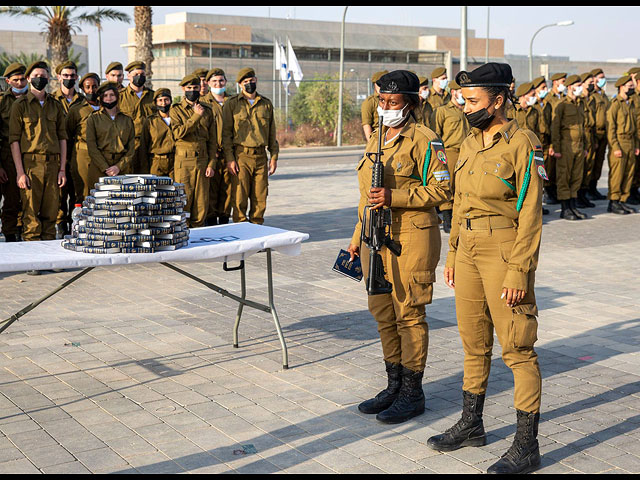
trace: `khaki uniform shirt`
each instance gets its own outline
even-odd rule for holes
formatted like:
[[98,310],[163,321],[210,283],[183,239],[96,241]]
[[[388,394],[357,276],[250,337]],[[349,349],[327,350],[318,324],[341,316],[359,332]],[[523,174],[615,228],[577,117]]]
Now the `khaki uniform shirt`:
[[[223,162],[224,158],[222,152],[222,130],[223,126],[222,107],[218,102],[213,96],[214,95],[210,92],[202,98],[202,102],[207,104],[211,106],[215,118],[217,131],[218,155],[218,159]],[[225,93],[223,99],[223,105],[231,96]]]
[[[87,120],[90,115],[96,111],[92,107],[85,99],[82,102],[71,107],[66,117],[66,128],[69,140],[74,142],[75,148],[82,148],[87,149],[86,140]],[[71,157],[71,152],[68,152],[68,156]]]
[[142,156],[148,159],[148,164],[151,166],[153,155],[171,155],[174,153],[175,145],[171,128],[158,112],[145,119],[143,127],[140,151]]
[[541,128],[544,124],[544,121],[540,118],[542,115],[542,111],[534,106],[530,106],[525,110],[519,104],[515,106],[515,115],[514,117],[520,128],[530,130],[542,141]]
[[467,137],[470,127],[468,122],[462,110],[454,104],[454,99],[450,102],[434,110],[431,116],[430,124],[433,131],[442,139],[446,151],[451,149],[459,151],[463,141]]
[[65,114],[62,105],[49,94],[45,94],[44,104],[41,106],[38,99],[30,91],[15,101],[12,106],[9,123],[9,143],[19,142],[21,153],[42,154],[60,154],[60,141],[68,139],[65,124]]
[[200,157],[205,157],[208,167],[215,168],[216,164],[216,156],[218,147],[217,138],[217,130],[215,118],[211,107],[205,103],[200,104],[204,107],[204,112],[202,116],[196,113],[184,97],[180,104],[172,106],[170,111],[171,127],[175,144],[176,155],[183,154],[190,156],[194,155]]
[[86,124],[86,141],[91,161],[103,172],[113,165],[117,165],[120,171],[126,171],[132,164],[135,152],[135,135],[133,121],[129,116],[119,111],[113,119],[102,107],[88,116]]
[[155,106],[153,100],[154,91],[145,87],[140,99],[130,86],[128,86],[120,91],[118,105],[121,112],[127,115],[133,120],[135,129],[135,137],[138,138],[142,135],[142,129],[145,118],[151,115],[155,112]]
[[11,111],[13,105],[17,97],[12,94],[11,91],[5,91],[0,94],[0,147],[8,149],[9,147],[9,126]]
[[84,96],[80,94],[77,90],[74,90],[74,94],[71,100],[72,101],[68,101],[66,96],[62,92],[61,88],[59,88],[53,92],[52,95],[55,99],[59,101],[63,107],[65,113],[68,113],[71,107],[76,105],[82,103],[84,99]]
[[607,121],[606,114],[611,102],[605,93],[603,92],[594,92],[591,96],[592,107],[595,112],[595,131],[597,136],[601,137],[606,135],[607,131]]
[[[454,267],[461,222],[471,219],[490,216],[502,216],[511,219],[517,229],[517,235],[511,251],[507,274],[504,281],[504,288],[516,288],[529,291],[528,272],[536,269],[542,230],[542,212],[541,203],[543,180],[538,172],[542,161],[542,154],[540,142],[532,133],[521,129],[515,120],[511,120],[494,135],[491,145],[483,146],[482,130],[473,127],[463,143],[455,170],[455,190],[453,216],[446,267]],[[516,209],[520,194],[528,171],[530,178],[520,212]]]
[[243,94],[239,94],[230,98],[223,106],[223,151],[227,163],[235,160],[234,147],[239,146],[254,148],[263,147],[268,148],[272,159],[277,160],[279,152],[279,147],[276,137],[276,127],[273,106],[270,100],[258,94],[252,106]]
[[607,112],[607,123],[608,127],[607,134],[607,138],[610,150],[615,151],[619,150],[627,153],[640,147],[640,142],[638,139],[638,133],[636,119],[632,101],[626,101],[618,96],[612,100],[609,108]]
[[596,113],[592,102],[590,97],[580,97],[580,102],[582,105],[584,113],[585,148],[589,151],[591,151],[595,144],[595,117]]
[[[451,199],[449,175],[446,164],[437,158],[437,151],[431,146],[431,142],[439,140],[434,132],[410,118],[398,136],[391,143],[382,145],[384,168],[384,186],[391,189],[392,230],[399,233],[412,227],[423,228],[430,226],[437,226],[439,222],[435,207]],[[361,232],[363,210],[368,203],[368,194],[371,188],[372,174],[372,161],[365,155],[357,165],[360,194],[358,220],[352,238],[351,244],[359,245]],[[377,152],[377,131],[373,131],[366,148],[367,152]],[[428,167],[425,172],[425,159],[429,149],[431,153]],[[386,132],[388,127],[383,127],[383,136]]]
[[[420,105],[414,111],[417,123],[421,123],[431,129],[431,116],[433,112],[433,109],[427,100],[420,99]],[[376,126],[377,129],[377,123]]]
[[431,106],[434,111],[439,107],[448,103],[451,99],[450,93],[445,90],[442,95],[438,94],[433,87],[429,88],[430,93],[427,100]]
[[539,119],[540,123],[538,129],[539,134],[539,138],[545,147],[545,156],[548,151],[548,146],[550,143],[550,135],[552,116],[552,107],[550,103],[547,103],[543,101],[542,103],[537,103],[533,106],[539,111]]
[[362,125],[369,125],[374,131],[378,126],[378,116],[377,109],[379,101],[379,94],[375,93],[366,98],[363,102],[361,106],[361,113]]
[[551,132],[551,145],[556,153],[563,153],[562,149],[569,146],[575,152],[581,152],[585,150],[587,146],[585,127],[585,113],[583,103],[578,99],[573,99],[566,97],[558,103],[553,110]]

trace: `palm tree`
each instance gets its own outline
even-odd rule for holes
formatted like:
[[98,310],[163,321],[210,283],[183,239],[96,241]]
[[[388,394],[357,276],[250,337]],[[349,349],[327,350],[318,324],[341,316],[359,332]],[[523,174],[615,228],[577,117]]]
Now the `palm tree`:
[[136,60],[142,60],[146,65],[147,87],[151,88],[151,79],[153,74],[151,65],[154,59],[153,55],[152,34],[152,8],[149,6],[134,6],[135,33],[136,53]]
[[115,9],[105,8],[100,8],[94,12],[86,13],[79,12],[80,6],[6,6],[0,8],[0,14],[15,16],[26,16],[36,18],[42,21],[43,29],[48,45],[52,69],[69,59],[69,49],[71,45],[71,35],[76,33],[83,24],[98,26],[106,20],[129,22],[130,16]]

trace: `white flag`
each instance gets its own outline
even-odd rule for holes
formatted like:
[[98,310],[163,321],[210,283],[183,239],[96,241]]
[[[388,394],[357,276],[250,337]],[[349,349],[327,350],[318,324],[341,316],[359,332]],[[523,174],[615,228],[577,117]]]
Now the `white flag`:
[[290,84],[289,73],[287,63],[287,58],[284,45],[279,44],[280,74],[280,78],[284,88],[288,91],[289,82]]
[[299,64],[297,58],[290,42],[289,38],[287,38],[288,56],[288,65],[289,71],[293,80],[295,81],[296,87],[299,87],[300,82],[303,78],[303,73]]

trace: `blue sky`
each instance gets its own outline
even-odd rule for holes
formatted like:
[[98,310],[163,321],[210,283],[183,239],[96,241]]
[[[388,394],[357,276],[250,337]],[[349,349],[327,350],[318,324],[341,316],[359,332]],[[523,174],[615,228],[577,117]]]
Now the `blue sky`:
[[[490,37],[505,39],[505,53],[528,55],[530,38],[538,28],[544,25],[572,19],[576,24],[568,27],[556,27],[545,30],[536,37],[533,53],[567,56],[574,60],[601,60],[640,57],[640,50],[634,34],[640,24],[640,7],[491,7],[490,22]],[[460,7],[370,7],[349,7],[346,22],[458,28],[460,24]],[[186,11],[253,16],[341,21],[343,7],[338,6],[324,7],[224,7],[180,6],[176,7],[154,7],[154,23],[164,23],[164,16],[168,13]],[[127,28],[133,26],[111,22],[105,24],[103,34],[103,65],[113,60],[126,61],[126,52],[120,45],[126,43]],[[476,37],[486,37],[487,7],[468,7],[468,28],[476,30]],[[41,30],[37,21],[0,16],[0,29],[11,30]],[[90,68],[94,71],[98,69],[97,34],[95,29],[86,27],[81,33],[89,35],[90,59]],[[133,7],[115,7],[119,9],[133,16]]]

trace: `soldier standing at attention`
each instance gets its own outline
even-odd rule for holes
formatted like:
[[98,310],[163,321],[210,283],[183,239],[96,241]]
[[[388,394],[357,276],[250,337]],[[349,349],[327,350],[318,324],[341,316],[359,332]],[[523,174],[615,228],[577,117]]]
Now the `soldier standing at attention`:
[[[545,169],[549,178],[555,178],[555,161],[549,154],[551,121],[552,119],[552,107],[545,99],[549,93],[544,75],[533,80],[533,86],[535,90],[537,101],[535,108],[539,111],[540,125],[538,129],[540,137],[538,137],[542,144],[545,163]],[[551,181],[544,180],[544,186],[543,201],[547,204],[557,204],[557,199],[550,198],[547,192],[550,188]],[[549,211],[543,208],[543,213]]]
[[111,62],[107,67],[105,71],[105,77],[108,82],[116,83],[119,91],[123,91],[124,72],[123,65],[119,62]]
[[384,75],[390,72],[384,70],[375,73],[372,75],[371,80],[375,92],[367,98],[361,105],[361,115],[364,135],[366,140],[368,141],[372,132],[378,126],[378,118],[377,109],[379,101],[379,88],[376,82]]
[[59,203],[60,188],[66,183],[65,166],[67,155],[67,135],[65,127],[65,115],[62,105],[44,90],[50,77],[47,64],[40,61],[30,65],[25,74],[31,85],[29,92],[15,101],[11,111],[9,126],[9,139],[11,151],[17,174],[17,183],[21,190],[23,230],[22,236],[24,241],[52,240],[56,238],[55,226]]
[[445,67],[437,67],[431,72],[432,85],[428,99],[427,99],[433,110],[440,106],[448,103],[450,99],[450,95],[446,89],[448,85],[448,79],[446,69]]
[[380,88],[380,104],[383,126],[381,131],[375,130],[367,145],[366,152],[377,152],[378,134],[383,136],[382,146],[384,169],[384,188],[372,188],[372,161],[365,155],[357,166],[360,195],[358,221],[348,249],[352,260],[358,254],[361,258],[364,272],[368,272],[369,252],[361,243],[362,215],[365,206],[391,209],[392,222],[391,229],[392,240],[401,246],[401,255],[396,256],[386,247],[380,253],[388,281],[392,283],[392,293],[368,295],[368,306],[378,325],[389,386],[375,397],[359,404],[359,410],[366,414],[376,414],[379,421],[390,424],[401,423],[424,412],[425,400],[422,384],[428,349],[428,325],[425,320],[425,305],[431,303],[435,271],[440,255],[441,242],[436,207],[451,198],[446,156],[441,143],[433,131],[421,124],[416,123],[411,113],[419,104],[419,81],[417,75],[405,70],[398,70],[385,75],[378,81]]
[[222,128],[223,124],[222,107],[230,97],[226,92],[227,81],[225,72],[219,68],[214,68],[207,73],[206,78],[210,92],[204,97],[203,101],[211,106],[216,121],[218,149],[215,173],[210,182],[208,214],[206,224],[210,225],[227,224],[231,215],[232,205],[232,184],[231,177],[227,169],[222,149]]
[[0,189],[3,199],[2,213],[1,217],[2,223],[2,231],[6,242],[15,242],[19,240],[19,231],[21,224],[21,194],[17,182],[17,176],[16,167],[12,157],[9,139],[10,133],[10,118],[12,106],[17,99],[27,94],[29,87],[25,75],[26,67],[19,63],[12,63],[5,70],[3,74],[9,87],[7,91],[0,93]]
[[[453,169],[459,157],[460,148],[470,129],[468,122],[463,112],[464,106],[464,99],[461,94],[459,85],[454,81],[450,82],[451,99],[447,104],[437,108],[431,115],[430,123],[431,127],[435,133],[443,142],[447,157],[447,165],[451,179],[451,193],[455,194],[455,188],[453,180]],[[446,234],[450,232],[453,212],[453,201],[448,201],[439,206],[440,211],[443,217],[443,230]]]
[[71,166],[70,170],[73,177],[75,189],[75,199],[74,204],[81,203],[93,187],[95,182],[89,183],[92,179],[88,177],[91,160],[86,139],[86,129],[88,116],[100,109],[100,102],[98,97],[99,77],[96,73],[88,73],[80,80],[80,86],[85,96],[83,102],[72,107],[66,118],[66,127],[70,145],[73,145],[73,149],[69,155]]
[[[268,177],[276,172],[279,147],[276,137],[276,125],[271,101],[257,92],[257,80],[253,68],[244,68],[237,74],[237,81],[242,89],[241,93],[229,99],[223,106],[223,149],[228,171],[232,174],[233,190],[233,223],[245,221],[263,225],[268,192]],[[266,149],[270,150],[270,160],[267,159]]]
[[135,61],[128,64],[126,68],[129,85],[121,91],[119,102],[119,107],[122,112],[127,115],[133,120],[135,128],[135,155],[131,173],[149,173],[149,165],[145,164],[145,159],[139,157],[140,142],[144,120],[154,112],[153,90],[145,87],[146,79],[145,73],[146,69],[145,63],[141,61]]
[[552,84],[551,92],[544,98],[544,110],[550,107],[549,120],[549,148],[548,153],[549,164],[551,167],[548,171],[549,181],[545,186],[544,190],[545,194],[544,199],[546,204],[551,205],[558,204],[556,178],[556,158],[551,152],[551,123],[553,114],[553,110],[558,103],[564,98],[566,90],[565,85],[567,74],[563,72],[554,74],[551,78]]
[[[629,97],[636,117],[636,125],[640,125],[640,97],[637,92],[640,88],[640,79],[637,74],[640,73],[640,67],[634,67],[628,72],[633,81],[634,93]],[[640,156],[636,156],[635,163],[635,171],[632,182],[628,199],[625,203],[629,205],[640,205],[640,193],[638,189],[640,186]]]
[[594,90],[594,77],[589,71],[579,76],[583,86],[581,97],[579,99],[582,104],[585,115],[585,122],[584,126],[585,134],[585,149],[586,151],[581,185],[576,202],[577,208],[592,208],[596,206],[587,197],[589,174],[593,167],[596,141],[595,136],[595,125],[596,121],[595,117],[596,113],[592,97]]
[[217,132],[215,118],[210,106],[199,102],[200,94],[200,78],[193,74],[184,77],[180,84],[184,93],[181,103],[173,106],[170,111],[171,124],[175,145],[174,177],[176,182],[184,184],[187,197],[187,204],[184,211],[190,213],[189,224],[191,228],[201,227],[205,225],[209,200],[209,182],[215,171],[217,148]]
[[514,405],[516,410],[517,428],[512,446],[497,462],[488,469],[488,473],[515,474],[534,470],[541,464],[537,437],[541,399],[541,376],[534,344],[537,338],[537,313],[534,285],[542,228],[541,198],[542,180],[546,177],[540,143],[532,132],[520,128],[516,120],[508,120],[504,113],[512,75],[510,65],[490,62],[470,72],[462,71],[455,76],[466,102],[465,113],[472,129],[462,146],[456,167],[454,217],[444,275],[445,283],[455,291],[458,326],[464,350],[463,411],[461,419],[443,434],[429,438],[428,445],[437,451],[452,451],[464,446],[482,446],[487,442],[482,417],[491,363],[494,329],[501,345],[503,362],[512,370],[514,381]]
[[625,204],[629,197],[636,166],[635,158],[640,152],[636,118],[631,98],[634,93],[634,83],[630,75],[619,78],[615,85],[618,89],[618,94],[611,102],[607,115],[607,123],[608,129],[607,134],[609,146],[609,199],[608,212],[619,214],[636,213],[635,209]]
[[579,98],[582,93],[582,83],[578,75],[572,75],[567,78],[565,83],[567,94],[553,109],[551,134],[552,143],[549,152],[555,157],[556,167],[557,198],[561,203],[561,210],[560,217],[569,220],[578,220],[587,218],[586,214],[579,211],[576,205],[577,195],[582,183],[586,149],[586,137],[584,128],[585,120],[585,112],[582,103]]
[[420,99],[420,104],[413,112],[417,122],[423,124],[428,127],[430,127],[430,122],[432,112],[433,114],[433,109],[428,101],[429,93],[430,95],[429,86],[429,81],[427,77],[419,77],[420,85],[419,95]]
[[593,163],[591,171],[588,174],[588,190],[587,195],[592,200],[604,200],[607,198],[597,190],[597,183],[601,176],[607,145],[607,132],[606,113],[610,105],[610,101],[605,92],[606,82],[605,74],[601,68],[596,68],[590,72],[594,77],[595,81],[594,85],[595,89],[591,96],[595,113],[595,142]]
[[105,82],[96,90],[102,107],[88,116],[86,124],[86,140],[90,161],[87,172],[83,171],[81,162],[78,164],[81,176],[85,178],[85,189],[91,189],[101,176],[113,176],[130,173],[130,169],[133,162],[135,152],[134,145],[134,139],[135,133],[132,119],[119,110],[119,91],[116,83],[110,82]]
[[150,173],[153,175],[174,177],[174,142],[171,127],[170,111],[172,103],[172,98],[170,90],[166,88],[162,88],[155,91],[153,98],[157,111],[145,120],[142,133],[140,152],[144,162],[150,166]]

